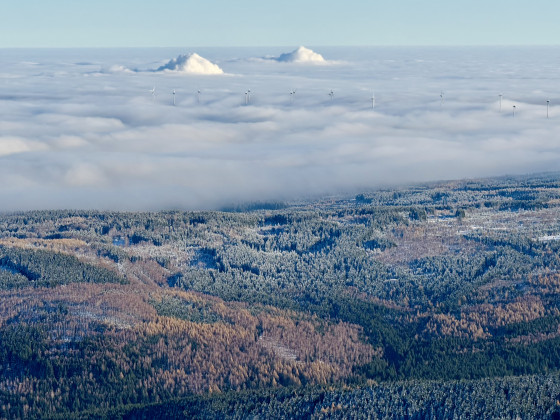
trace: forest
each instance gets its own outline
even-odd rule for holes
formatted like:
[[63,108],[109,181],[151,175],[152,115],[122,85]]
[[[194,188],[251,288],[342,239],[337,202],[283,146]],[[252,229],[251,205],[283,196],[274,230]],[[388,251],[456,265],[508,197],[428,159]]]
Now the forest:
[[353,196],[335,196],[291,202],[234,204],[219,211],[110,212],[70,210],[0,213],[0,418],[362,418],[560,418],[560,173],[441,182],[365,191]]

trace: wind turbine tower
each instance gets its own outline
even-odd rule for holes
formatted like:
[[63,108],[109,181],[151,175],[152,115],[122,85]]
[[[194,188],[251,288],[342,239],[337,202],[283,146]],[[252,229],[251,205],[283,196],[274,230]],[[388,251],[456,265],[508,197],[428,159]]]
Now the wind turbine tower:
[[250,99],[251,91],[249,88],[245,93],[245,105],[248,105],[250,103]]
[[546,102],[547,104],[547,110],[546,114],[548,120],[549,117],[549,105],[550,101],[548,98]]
[[296,91],[295,89],[290,91],[290,99],[291,103],[293,103],[295,99]]
[[334,96],[334,92],[332,89],[329,93],[329,95],[331,99],[331,101],[333,100]]
[[176,103],[175,97],[176,93],[175,88],[172,93],[173,95],[173,104],[175,107]]
[[513,105],[513,117],[515,117],[516,107],[516,105]]
[[372,98],[371,96],[372,105],[372,109],[374,109],[375,105],[375,96],[373,91],[372,94]]

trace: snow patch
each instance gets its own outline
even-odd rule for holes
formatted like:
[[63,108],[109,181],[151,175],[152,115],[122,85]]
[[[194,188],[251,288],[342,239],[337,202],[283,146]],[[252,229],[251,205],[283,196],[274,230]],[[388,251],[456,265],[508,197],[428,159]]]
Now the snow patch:
[[544,242],[549,241],[556,241],[560,240],[560,235],[549,235],[547,236],[542,236],[538,238],[538,241]]

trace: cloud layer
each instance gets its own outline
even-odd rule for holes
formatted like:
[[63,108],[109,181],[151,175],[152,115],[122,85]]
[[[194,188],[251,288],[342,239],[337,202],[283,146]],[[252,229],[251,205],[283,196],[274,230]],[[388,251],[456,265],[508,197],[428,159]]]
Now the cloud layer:
[[[220,65],[229,76],[218,77],[170,72],[103,71],[109,68],[155,68],[173,53],[166,49],[139,50],[3,50],[0,73],[0,210],[51,208],[86,208],[132,210],[182,208],[187,209],[213,208],[253,200],[281,200],[341,192],[352,193],[379,186],[431,180],[560,170],[560,107],[560,55],[555,48],[458,49],[352,48],[330,48],[320,52],[344,64],[333,66],[286,66],[278,62],[249,60],[271,52],[257,49],[210,49],[201,53]],[[550,100],[548,120],[546,116],[546,99]],[[157,85],[157,97],[149,92]]]

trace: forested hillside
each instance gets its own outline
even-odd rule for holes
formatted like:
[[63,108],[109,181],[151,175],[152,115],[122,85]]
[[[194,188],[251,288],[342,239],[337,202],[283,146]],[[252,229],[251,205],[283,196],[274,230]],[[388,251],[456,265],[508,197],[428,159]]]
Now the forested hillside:
[[449,182],[366,192],[354,197],[333,197],[308,202],[235,205],[225,211],[136,213],[77,211],[46,211],[0,214],[0,418],[139,418],[172,417],[231,418],[261,417],[366,418],[368,413],[378,418],[505,417],[560,417],[560,174]]

